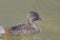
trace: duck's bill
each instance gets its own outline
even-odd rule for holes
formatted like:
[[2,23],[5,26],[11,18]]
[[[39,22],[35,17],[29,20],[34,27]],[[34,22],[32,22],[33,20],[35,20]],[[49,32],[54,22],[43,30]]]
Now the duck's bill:
[[46,20],[41,18],[38,20],[42,23],[44,23],[48,21]]

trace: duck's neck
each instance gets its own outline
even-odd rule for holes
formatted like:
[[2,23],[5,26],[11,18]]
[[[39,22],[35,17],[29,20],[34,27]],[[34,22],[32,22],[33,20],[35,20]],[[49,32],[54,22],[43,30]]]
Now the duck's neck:
[[35,23],[34,21],[28,20],[29,25],[31,25],[35,30],[39,30],[39,29]]

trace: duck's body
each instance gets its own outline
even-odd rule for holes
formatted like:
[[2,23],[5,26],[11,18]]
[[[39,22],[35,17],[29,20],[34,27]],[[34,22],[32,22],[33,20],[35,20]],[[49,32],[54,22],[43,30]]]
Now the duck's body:
[[31,35],[41,32],[39,31],[41,30],[37,27],[35,28],[36,25],[34,24],[30,25],[32,24],[29,25],[25,24],[19,24],[21,25],[16,25],[11,27],[9,30],[10,30],[10,34],[13,35],[28,35],[26,34]]

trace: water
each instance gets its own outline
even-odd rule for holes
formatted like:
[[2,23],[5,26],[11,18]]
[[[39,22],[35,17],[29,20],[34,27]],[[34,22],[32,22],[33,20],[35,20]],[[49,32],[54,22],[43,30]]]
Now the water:
[[[47,20],[47,22],[42,23],[38,21],[36,23],[40,28],[41,26],[41,31],[42,29],[41,33],[38,34],[34,36],[25,36],[21,37],[19,36],[15,36],[11,37],[13,36],[8,37],[8,39],[6,40],[60,40],[60,0],[0,0],[0,25],[4,26],[3,25],[5,26],[3,27],[11,27],[11,26],[19,23],[23,23],[27,22],[27,17],[26,19],[27,11],[32,10],[34,10],[38,12],[43,19]],[[4,38],[4,37],[0,37],[1,38],[5,39]]]

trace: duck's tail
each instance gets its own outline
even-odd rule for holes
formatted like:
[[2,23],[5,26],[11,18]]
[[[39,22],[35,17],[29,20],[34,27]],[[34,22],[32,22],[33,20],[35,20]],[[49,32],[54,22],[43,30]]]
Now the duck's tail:
[[0,34],[5,34],[5,30],[4,30],[3,26],[0,26]]

